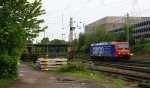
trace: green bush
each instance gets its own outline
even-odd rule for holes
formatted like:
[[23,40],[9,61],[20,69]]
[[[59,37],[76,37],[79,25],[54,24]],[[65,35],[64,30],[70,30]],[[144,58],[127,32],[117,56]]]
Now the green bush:
[[89,48],[89,46],[87,45],[85,45],[81,47],[80,50],[82,52],[87,53]]
[[145,52],[146,54],[150,54],[150,43],[146,43],[148,44],[145,44]]
[[132,46],[131,48],[131,52],[133,52],[137,54],[150,54],[150,43],[146,43],[144,44],[137,44]]
[[0,79],[15,79],[18,75],[18,58],[15,56],[10,56],[6,54],[2,55],[0,57]]
[[58,71],[65,72],[78,71],[88,71],[88,70],[92,65],[87,63],[83,63],[78,61],[74,62],[68,62],[66,65],[62,65],[58,70]]

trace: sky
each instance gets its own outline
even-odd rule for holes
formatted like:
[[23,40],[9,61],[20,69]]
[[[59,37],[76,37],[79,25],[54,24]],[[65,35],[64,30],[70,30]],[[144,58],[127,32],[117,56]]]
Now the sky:
[[50,40],[57,39],[61,39],[67,41],[69,40],[69,22],[71,17],[72,17],[74,22],[73,25],[76,29],[74,31],[74,39],[77,38],[78,38],[79,33],[84,32],[84,29],[85,25],[89,24],[104,17],[109,16],[126,16],[127,13],[129,13],[129,16],[150,16],[150,4],[149,6],[150,0],[42,0],[42,9],[45,9],[46,13],[38,18],[46,20],[45,21],[45,23],[41,25],[44,26],[48,26],[48,29],[45,30],[45,35],[44,32],[40,33],[38,38],[35,39],[36,42],[40,42],[40,41],[44,36],[49,38]]

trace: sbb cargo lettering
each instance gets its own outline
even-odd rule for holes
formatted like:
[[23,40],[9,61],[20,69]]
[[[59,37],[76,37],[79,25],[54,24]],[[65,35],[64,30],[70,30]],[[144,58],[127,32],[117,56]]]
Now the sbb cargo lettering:
[[99,56],[103,55],[104,49],[103,47],[93,47],[93,54],[95,55],[99,55]]
[[90,51],[90,55],[91,59],[97,58],[101,59],[105,58],[103,59],[124,59],[128,60],[130,57],[130,50],[128,42],[105,42],[103,43],[95,43],[91,44]]

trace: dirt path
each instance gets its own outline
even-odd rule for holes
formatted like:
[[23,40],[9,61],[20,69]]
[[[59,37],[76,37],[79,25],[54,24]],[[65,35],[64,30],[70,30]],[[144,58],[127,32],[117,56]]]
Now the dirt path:
[[49,74],[45,72],[42,72],[34,70],[34,69],[23,64],[22,65],[21,63],[20,68],[19,80],[14,83],[11,85],[7,87],[4,88],[115,88],[113,87],[111,86],[113,85],[99,83],[95,81],[83,78],[71,76],[61,75]]

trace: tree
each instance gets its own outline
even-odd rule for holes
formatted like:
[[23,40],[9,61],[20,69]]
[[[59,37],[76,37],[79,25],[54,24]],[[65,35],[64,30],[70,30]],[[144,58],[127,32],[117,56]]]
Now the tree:
[[78,44],[78,48],[80,52],[80,48],[85,44],[85,39],[86,35],[84,33],[80,33],[79,35]]
[[94,43],[105,42],[111,42],[113,40],[113,36],[112,33],[111,33],[107,31],[106,30],[106,29],[99,27],[97,29],[93,34],[93,41]]
[[63,40],[55,39],[49,42],[52,44],[63,44],[67,43]]
[[78,50],[78,44],[79,44],[77,39],[75,39],[71,42],[73,42],[73,51],[76,53]]
[[121,41],[126,41],[126,33],[124,32],[119,32],[121,33],[116,33],[112,35],[114,36],[113,40],[116,41],[120,40]]
[[89,52],[89,49],[92,42],[93,44],[94,38],[93,39],[94,34],[92,33],[88,33],[85,35],[85,39],[84,44],[81,48],[81,51],[87,53]]
[[[131,25],[124,25],[124,27],[123,27],[125,29],[125,36],[127,36],[127,26],[128,26],[129,29],[129,44],[130,44],[130,46],[133,46],[135,44],[135,40],[133,36],[133,30],[135,27]],[[126,37],[126,38],[128,38]],[[126,40],[127,40],[127,39]]]
[[[44,46],[46,47],[40,48],[37,47],[36,50],[37,52],[44,53],[46,54],[48,46],[46,45]],[[50,42],[48,36],[47,38],[43,38],[41,41],[41,43],[46,44],[49,44]]]
[[41,10],[41,4],[40,0],[36,0],[32,3],[30,3],[26,0],[3,0],[0,10],[0,69],[0,79],[7,78],[13,79],[17,77],[18,75],[18,66],[17,64],[20,57],[25,47],[25,43],[26,41],[36,37],[37,35],[38,37],[38,33],[42,31],[48,27],[40,27],[40,24],[44,22],[44,20],[36,18],[39,16],[46,13],[45,12],[44,10]]
[[41,43],[50,43],[49,38],[43,38],[41,41]]
[[78,45],[79,51],[87,53],[88,52],[89,52],[90,45],[93,43],[107,42],[111,42],[113,39],[113,34],[107,31],[103,28],[101,27],[97,27],[96,31],[90,33],[80,34],[79,37],[78,42],[79,40],[78,44],[79,43]]

